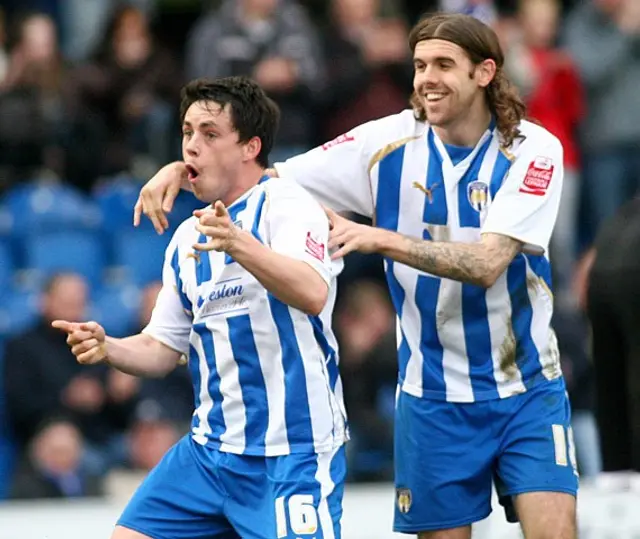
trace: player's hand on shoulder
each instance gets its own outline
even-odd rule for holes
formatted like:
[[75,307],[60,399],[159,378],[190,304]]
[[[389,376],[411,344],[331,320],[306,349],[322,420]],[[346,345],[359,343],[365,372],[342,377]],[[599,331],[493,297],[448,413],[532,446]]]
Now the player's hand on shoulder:
[[354,222],[338,214],[329,208],[324,208],[330,222],[330,231],[328,247],[333,260],[343,257],[349,253],[355,251],[367,254],[377,252],[380,247],[379,239],[380,235],[380,230],[373,227]]
[[239,236],[240,229],[233,223],[226,207],[221,201],[217,201],[212,208],[197,210],[193,213],[197,218],[196,230],[209,239],[206,243],[197,243],[192,247],[199,251],[223,251],[229,253],[233,248]]
[[152,221],[157,234],[162,234],[169,226],[167,215],[172,209],[175,199],[179,192],[186,173],[184,163],[177,162],[168,164],[162,168],[142,187],[137,201],[134,208],[134,226],[139,226],[142,213]]
[[67,333],[67,342],[76,358],[78,363],[88,365],[99,363],[106,359],[107,353],[105,343],[106,335],[103,327],[96,322],[71,322],[63,320],[56,320],[52,322],[52,327],[59,329]]

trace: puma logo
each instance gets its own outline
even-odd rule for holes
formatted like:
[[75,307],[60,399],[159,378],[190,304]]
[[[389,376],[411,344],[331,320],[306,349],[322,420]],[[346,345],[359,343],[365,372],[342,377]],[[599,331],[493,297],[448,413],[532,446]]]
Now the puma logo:
[[427,196],[429,203],[433,203],[433,190],[440,186],[440,182],[435,184],[430,188],[428,188],[424,186],[420,183],[416,181],[414,181],[412,185],[412,187],[416,188],[421,191]]

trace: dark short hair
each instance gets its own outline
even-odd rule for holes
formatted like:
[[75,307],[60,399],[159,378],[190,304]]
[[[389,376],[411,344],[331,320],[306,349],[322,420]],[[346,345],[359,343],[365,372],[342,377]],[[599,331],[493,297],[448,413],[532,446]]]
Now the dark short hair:
[[240,143],[245,143],[257,136],[261,142],[261,150],[255,161],[265,168],[269,165],[269,155],[272,149],[279,124],[280,114],[278,106],[271,100],[257,83],[246,77],[237,76],[217,79],[197,79],[190,82],[182,88],[181,94],[180,117],[182,123],[188,109],[193,103],[201,101],[212,101],[223,107],[230,105],[230,115],[233,127],[238,134]]

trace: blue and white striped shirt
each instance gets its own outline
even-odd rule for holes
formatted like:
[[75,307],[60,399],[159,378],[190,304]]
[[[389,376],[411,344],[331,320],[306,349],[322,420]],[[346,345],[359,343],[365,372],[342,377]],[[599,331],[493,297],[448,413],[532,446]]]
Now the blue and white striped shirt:
[[265,179],[227,208],[236,225],[248,231],[275,251],[306,262],[316,269],[330,286],[329,298],[321,315],[313,317],[286,305],[269,293],[252,275],[224,252],[194,253],[193,244],[206,241],[195,228],[196,217],[189,218],[178,228],[167,249],[163,277],[163,285],[150,322],[144,332],[174,349],[187,355],[194,385],[195,403],[192,431],[195,441],[223,451],[239,454],[272,456],[298,452],[322,453],[340,446],[347,438],[336,342],[331,326],[331,316],[336,293],[335,282],[342,264],[332,263],[327,249],[328,221],[320,205],[298,184],[281,178]]
[[551,273],[547,251],[559,204],[563,178],[562,149],[560,142],[543,128],[523,120],[520,126],[521,136],[508,148],[503,148],[497,131],[491,126],[472,151],[455,160],[430,126],[415,119],[412,110],[364,124],[324,146],[275,165],[281,175],[296,180],[324,204],[338,211],[352,211],[372,218],[377,226],[427,240],[477,243],[485,232],[498,233],[523,241],[526,250],[516,257],[503,275],[488,289],[434,276],[390,260],[385,261],[386,276],[398,318],[399,383],[404,391],[415,396],[459,402],[469,402],[506,397],[523,392],[541,382],[562,377],[556,338],[550,324],[552,312]]

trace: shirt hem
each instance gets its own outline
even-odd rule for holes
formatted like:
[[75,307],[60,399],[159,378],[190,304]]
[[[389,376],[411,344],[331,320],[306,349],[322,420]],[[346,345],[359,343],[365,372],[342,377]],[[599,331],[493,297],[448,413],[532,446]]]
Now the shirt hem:
[[470,397],[468,393],[450,393],[440,390],[426,390],[418,386],[412,385],[400,380],[399,384],[402,391],[414,397],[418,398],[448,402],[471,403],[480,401],[501,400],[509,397],[528,392],[544,384],[560,384],[564,388],[564,377],[561,375],[552,379],[542,378],[535,380],[533,384],[527,387],[525,381],[526,391],[514,393],[513,395],[503,396],[498,395],[497,391],[485,391],[472,394]]
[[347,436],[336,437],[333,441],[318,445],[311,443],[304,443],[289,445],[282,445],[272,446],[268,448],[262,447],[255,447],[237,446],[216,440],[209,439],[204,443],[197,439],[200,435],[196,435],[192,432],[191,437],[194,442],[204,447],[227,453],[239,455],[267,457],[272,457],[283,456],[291,454],[319,454],[331,452],[343,446],[348,440]]

